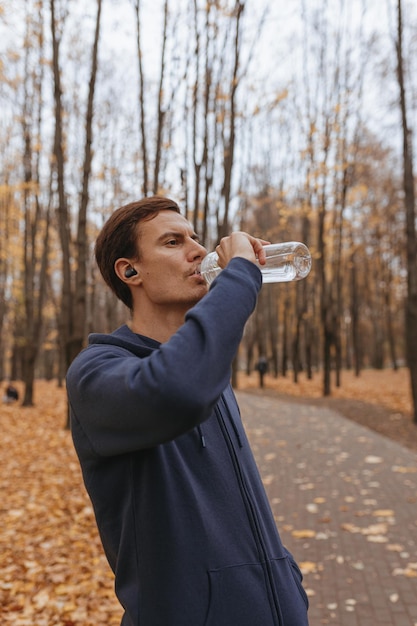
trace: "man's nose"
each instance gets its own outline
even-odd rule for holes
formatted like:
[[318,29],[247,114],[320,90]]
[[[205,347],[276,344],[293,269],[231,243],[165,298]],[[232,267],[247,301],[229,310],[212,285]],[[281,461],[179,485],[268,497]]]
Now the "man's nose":
[[194,247],[193,245],[192,250],[193,258],[200,258],[198,257],[204,258],[208,253],[207,249],[200,243],[197,241],[193,240]]

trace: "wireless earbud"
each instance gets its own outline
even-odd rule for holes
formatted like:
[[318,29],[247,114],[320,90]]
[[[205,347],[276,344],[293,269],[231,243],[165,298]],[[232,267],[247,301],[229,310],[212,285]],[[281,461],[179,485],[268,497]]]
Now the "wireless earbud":
[[130,278],[136,275],[137,275],[137,271],[132,267],[128,267],[125,272],[125,276],[126,278]]

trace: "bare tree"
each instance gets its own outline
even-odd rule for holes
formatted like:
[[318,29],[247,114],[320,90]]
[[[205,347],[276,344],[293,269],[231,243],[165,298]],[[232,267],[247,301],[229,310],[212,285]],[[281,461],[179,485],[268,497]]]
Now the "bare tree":
[[54,95],[54,110],[55,118],[53,158],[53,168],[55,179],[58,204],[57,208],[58,228],[62,258],[62,288],[61,311],[59,322],[59,330],[60,344],[62,348],[62,362],[64,371],[72,359],[71,341],[73,330],[72,299],[71,279],[70,226],[69,210],[67,204],[67,196],[65,188],[65,162],[63,122],[62,88],[61,83],[60,52],[61,35],[59,31],[55,10],[55,0],[50,0],[51,29],[52,41],[52,60]]
[[57,215],[62,257],[62,294],[60,328],[61,344],[63,348],[63,367],[65,371],[82,347],[85,340],[86,320],[86,268],[88,244],[87,235],[87,210],[89,199],[89,182],[91,174],[92,148],[92,130],[94,95],[97,71],[98,46],[100,30],[101,0],[97,0],[97,13],[90,76],[85,128],[85,142],[83,172],[78,215],[78,225],[76,243],[76,273],[74,282],[72,274],[71,222],[65,187],[65,171],[64,134],[60,56],[60,38],[55,11],[55,0],[50,0],[54,88],[55,123],[54,161],[58,199]]
[[234,8],[235,28],[235,32],[233,48],[234,59],[230,87],[228,120],[224,116],[223,134],[223,177],[222,195],[224,203],[223,213],[218,222],[218,239],[230,233],[229,213],[231,194],[231,188],[232,174],[234,159],[236,136],[236,96],[239,83],[240,47],[240,39],[241,17],[246,3],[237,0]]
[[157,124],[156,141],[154,167],[153,186],[153,193],[156,194],[159,188],[159,178],[161,163],[161,153],[163,129],[165,116],[165,112],[163,106],[164,80],[166,65],[167,26],[168,24],[168,0],[165,0],[164,5],[164,18],[163,23],[162,46],[159,84],[157,98]]
[[[212,44],[214,36],[210,22],[210,17],[213,10],[213,3],[207,2],[205,9],[204,45],[202,44],[198,23],[198,11],[197,0],[193,0],[193,7],[194,12],[193,19],[195,42],[195,77],[192,90],[192,157],[194,172],[194,205],[193,222],[195,230],[201,232],[202,241],[206,243],[208,236],[208,198],[213,179],[213,166],[214,152],[213,148],[214,138],[214,132],[210,125],[210,113],[215,107],[215,102],[213,74],[213,67],[215,60],[215,55]],[[202,121],[203,133],[201,139],[202,146],[199,153],[198,146],[199,141],[198,128],[200,121]],[[203,107],[202,120],[199,120],[199,104],[200,92],[202,92]],[[200,75],[200,57],[203,53],[204,57],[204,69],[203,80]],[[204,198],[201,204],[200,196]],[[199,209],[203,204],[203,211]]]
[[[34,16],[28,13],[26,17],[26,31],[25,66],[23,88],[23,107],[21,119],[24,149],[23,158],[24,187],[23,192],[24,228],[23,263],[24,301],[23,320],[23,366],[22,370],[24,386],[23,406],[33,406],[33,397],[35,373],[35,363],[40,349],[43,309],[46,293],[50,224],[49,205],[44,209],[39,195],[40,185],[40,176],[39,149],[35,150],[32,144],[40,145],[43,107],[42,87],[43,83],[43,23],[42,6],[40,4],[38,14]],[[33,64],[31,58],[34,50],[37,54]],[[30,46],[29,42],[35,45]]]
[[407,277],[406,322],[406,336],[407,358],[410,375],[411,390],[414,407],[413,416],[414,421],[417,425],[417,245],[415,199],[413,163],[412,138],[408,120],[405,73],[403,55],[403,31],[402,0],[397,0],[397,39],[396,43],[397,63],[397,76],[400,93],[400,103],[403,141],[403,181],[406,222]]
[[98,67],[98,49],[100,33],[102,0],[97,0],[97,12],[94,39],[91,60],[91,68],[85,122],[85,134],[84,157],[82,176],[82,184],[78,212],[78,224],[76,240],[76,264],[75,281],[74,316],[72,350],[74,356],[81,350],[85,342],[87,326],[87,273],[89,245],[87,231],[88,231],[87,212],[90,197],[89,190],[91,176],[93,133],[94,99]]
[[149,191],[148,156],[147,138],[146,125],[146,119],[145,112],[146,108],[145,95],[145,86],[143,62],[143,56],[141,32],[141,4],[140,0],[134,0],[134,4],[136,20],[137,55],[139,79],[139,102],[140,124],[141,158],[142,156],[143,177],[142,192],[145,197]]
[[7,286],[10,281],[11,260],[11,256],[8,244],[11,238],[12,210],[14,207],[12,190],[8,182],[8,174],[4,172],[2,182],[7,193],[0,194],[0,244],[2,252],[0,255],[0,356],[0,381],[4,376],[6,367],[5,358],[7,346],[5,339],[5,324],[10,307],[9,306],[7,292]]

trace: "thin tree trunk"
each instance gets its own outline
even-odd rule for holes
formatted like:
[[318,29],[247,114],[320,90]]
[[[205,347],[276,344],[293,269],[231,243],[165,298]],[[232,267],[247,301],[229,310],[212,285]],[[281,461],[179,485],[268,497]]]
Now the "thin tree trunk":
[[397,74],[400,92],[400,102],[403,138],[403,180],[406,217],[407,274],[406,326],[406,335],[407,357],[410,376],[411,391],[413,403],[413,420],[417,425],[417,249],[415,199],[413,167],[413,157],[411,131],[408,126],[402,43],[403,39],[402,1],[398,0],[397,6],[398,12],[397,66]]
[[268,297],[267,301],[268,305],[268,319],[269,341],[273,373],[276,378],[278,375],[278,364],[279,360],[278,349],[278,340],[279,324],[277,310],[276,290],[272,287],[267,291]]
[[80,204],[78,214],[78,224],[76,246],[77,266],[75,280],[75,310],[71,360],[80,352],[85,342],[86,336],[87,302],[87,273],[88,251],[87,218],[87,212],[89,201],[89,185],[91,176],[93,132],[93,117],[95,88],[98,65],[98,46],[99,42],[102,0],[97,0],[97,12],[95,32],[92,55],[85,128],[86,130],[85,139],[82,189],[80,197]]
[[137,37],[137,53],[138,61],[139,83],[140,90],[139,97],[140,121],[140,127],[143,173],[143,179],[142,192],[145,197],[148,192],[149,183],[148,182],[148,156],[146,130],[146,126],[145,111],[146,107],[145,100],[144,74],[143,70],[142,55],[141,29],[140,12],[140,0],[137,0],[135,4]]
[[72,354],[71,343],[73,332],[73,322],[72,299],[69,215],[65,190],[65,181],[64,174],[65,164],[63,128],[62,93],[59,55],[60,49],[60,40],[57,33],[57,26],[55,16],[55,0],[50,0],[52,47],[52,62],[54,85],[55,132],[53,156],[54,156],[53,168],[55,172],[58,197],[57,215],[58,219],[58,229],[62,255],[62,288],[61,311],[59,323],[60,343],[62,347],[64,368],[69,366]]
[[167,35],[168,13],[168,0],[165,0],[164,7],[164,21],[162,43],[161,63],[160,72],[160,76],[158,94],[157,117],[157,123],[156,144],[154,170],[153,193],[157,194],[159,187],[159,179],[161,156],[161,149],[163,129],[165,114],[163,107],[163,91],[164,83],[165,61]]
[[222,191],[222,195],[224,199],[224,211],[221,224],[219,226],[218,238],[225,236],[229,233],[230,226],[229,223],[229,213],[231,194],[231,183],[234,160],[236,128],[236,94],[239,82],[238,78],[238,74],[240,54],[240,19],[245,6],[244,2],[237,1],[235,7],[235,17],[236,21],[234,47],[234,65],[232,77],[230,97],[229,126],[229,135],[225,142],[224,149],[224,179]]
[[392,367],[394,371],[398,371],[398,365],[396,353],[396,349],[395,334],[393,326],[392,308],[391,297],[391,291],[389,287],[391,283],[391,274],[392,273],[388,272],[388,278],[386,282],[388,287],[385,291],[385,314],[390,358]]
[[282,350],[281,369],[283,377],[285,377],[287,373],[288,367],[288,347],[289,321],[289,316],[290,304],[289,299],[290,298],[286,297],[284,302],[283,321],[282,328],[283,326],[282,339]]
[[352,344],[354,367],[355,375],[357,378],[360,374],[361,366],[361,350],[359,332],[359,298],[357,280],[357,275],[356,258],[353,241],[351,241],[350,270],[350,306],[351,326]]
[[[33,136],[37,142],[41,132],[43,103],[42,94],[43,72],[42,68],[43,48],[43,23],[42,6],[39,6],[38,21],[28,20],[28,25],[33,22],[36,33],[28,33],[28,39],[36,38],[38,57],[38,64],[41,69],[40,74],[33,75],[26,65],[22,125],[25,149],[24,154],[24,177],[25,181],[24,198],[24,250],[23,254],[24,272],[24,317],[23,381],[24,385],[23,406],[33,406],[33,399],[36,361],[40,350],[43,313],[43,307],[46,295],[47,273],[49,245],[50,217],[49,207],[44,211],[41,206],[38,193],[40,176],[39,152],[35,152],[33,159]],[[30,50],[26,49],[26,63],[28,63]]]

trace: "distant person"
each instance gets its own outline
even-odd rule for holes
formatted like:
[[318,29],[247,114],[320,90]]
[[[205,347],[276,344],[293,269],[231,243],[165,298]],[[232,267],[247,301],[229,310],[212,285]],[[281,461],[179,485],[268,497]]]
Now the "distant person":
[[259,383],[261,388],[265,387],[264,386],[264,377],[268,370],[268,362],[266,357],[261,355],[257,363],[256,368],[259,374]]
[[5,393],[3,397],[3,402],[6,404],[10,404],[15,402],[19,400],[19,395],[18,391],[15,386],[11,383],[9,383],[6,388]]
[[209,289],[198,268],[207,253],[190,224],[180,213],[178,205],[168,198],[152,197],[121,207],[109,217],[98,237],[95,249],[97,263],[106,282],[131,311],[130,321],[111,334],[91,334],[88,347],[71,363],[67,376],[73,438],[107,558],[115,574],[115,589],[124,611],[121,626],[307,626],[308,599],[302,585],[302,575],[291,554],[283,547],[240,417],[238,406],[230,384],[231,369],[246,323],[254,309],[263,278],[255,260],[265,263],[264,241],[244,233],[235,233],[222,239],[217,249],[223,270]]

